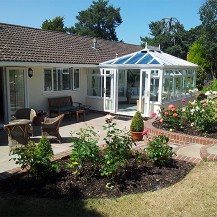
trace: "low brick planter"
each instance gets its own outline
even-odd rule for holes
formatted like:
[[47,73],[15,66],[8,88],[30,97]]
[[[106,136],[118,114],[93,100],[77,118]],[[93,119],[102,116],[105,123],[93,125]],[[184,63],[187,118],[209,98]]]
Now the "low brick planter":
[[150,139],[154,139],[152,138],[161,134],[165,135],[165,136],[169,137],[171,143],[173,143],[179,146],[187,145],[192,144],[199,144],[207,146],[214,145],[216,145],[217,143],[217,139],[208,138],[204,137],[193,136],[185,134],[178,133],[166,131],[161,129],[159,129],[153,126],[153,122],[156,120],[154,118],[146,121],[145,120],[145,124],[144,128],[149,130],[148,134]]

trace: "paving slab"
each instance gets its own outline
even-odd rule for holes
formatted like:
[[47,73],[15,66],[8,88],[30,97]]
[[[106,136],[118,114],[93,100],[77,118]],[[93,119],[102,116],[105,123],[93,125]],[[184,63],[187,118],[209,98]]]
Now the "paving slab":
[[193,158],[193,157],[196,158],[201,159],[200,152],[201,147],[203,147],[203,145],[197,144],[191,144],[193,145],[183,146],[185,147],[180,147],[178,151],[177,150],[177,155],[180,155]]
[[206,150],[208,154],[213,154],[217,155],[217,145],[213,145],[213,146],[208,147]]

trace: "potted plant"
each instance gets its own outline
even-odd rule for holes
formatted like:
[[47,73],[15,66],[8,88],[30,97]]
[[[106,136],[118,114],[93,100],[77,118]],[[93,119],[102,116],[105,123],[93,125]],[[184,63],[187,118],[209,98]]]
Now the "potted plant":
[[133,117],[131,122],[130,129],[131,135],[133,140],[136,141],[141,141],[143,137],[142,133],[144,129],[144,123],[143,118],[140,112],[138,110]]

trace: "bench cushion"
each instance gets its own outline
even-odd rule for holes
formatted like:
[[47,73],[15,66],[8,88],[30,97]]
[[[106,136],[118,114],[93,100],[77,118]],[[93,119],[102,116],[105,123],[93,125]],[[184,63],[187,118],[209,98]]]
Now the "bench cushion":
[[79,107],[75,106],[64,106],[62,107],[51,107],[50,110],[53,111],[61,112],[72,111],[79,110]]

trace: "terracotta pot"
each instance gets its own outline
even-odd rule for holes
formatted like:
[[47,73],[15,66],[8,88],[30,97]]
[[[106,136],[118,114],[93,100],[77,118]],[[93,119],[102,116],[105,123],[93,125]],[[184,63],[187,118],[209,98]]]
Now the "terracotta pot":
[[142,132],[136,132],[130,131],[132,138],[134,141],[142,141],[143,137]]

